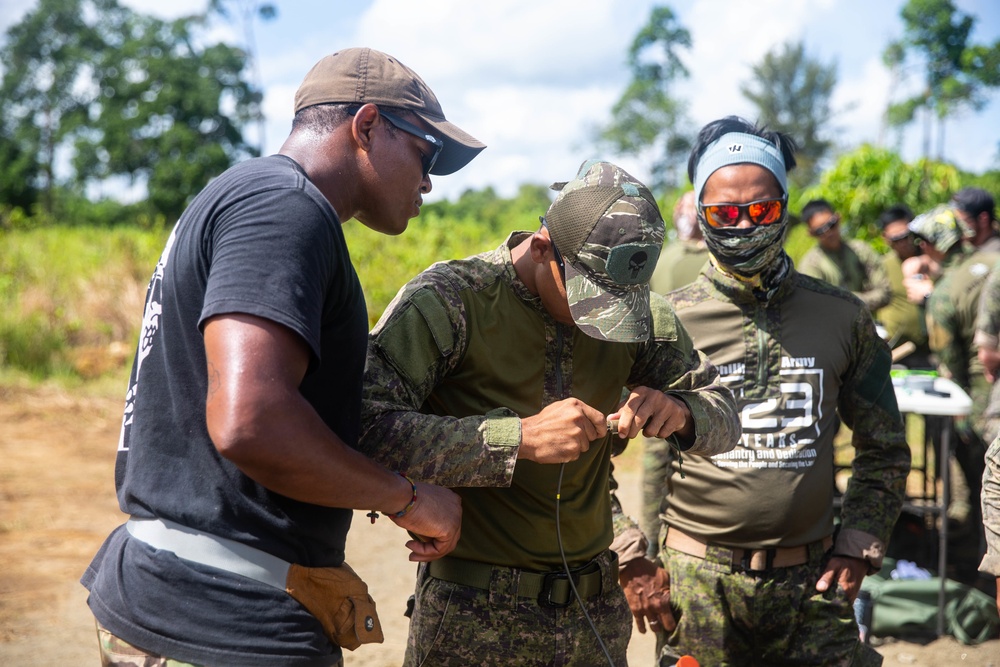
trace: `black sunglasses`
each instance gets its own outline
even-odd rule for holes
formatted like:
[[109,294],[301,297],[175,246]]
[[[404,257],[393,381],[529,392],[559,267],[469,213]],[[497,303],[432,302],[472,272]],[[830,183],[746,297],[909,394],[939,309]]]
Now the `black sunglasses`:
[[894,236],[884,235],[885,241],[891,244],[897,243],[909,240],[911,241],[915,241],[912,232],[906,231],[901,233]]
[[[428,142],[434,146],[434,150],[432,154],[428,156],[421,152],[422,170],[425,177],[429,175],[440,155],[444,147],[444,142],[440,139],[430,134],[413,124],[392,113],[384,111],[380,107],[379,114],[395,127],[411,135]],[[353,107],[347,111],[353,116],[360,107]]]
[[784,217],[785,208],[787,203],[787,197],[758,200],[744,204],[727,203],[698,204],[699,211],[708,224],[714,228],[729,227],[737,224],[743,215],[747,216],[752,223],[757,226],[765,226],[780,222]]
[[[565,281],[565,264],[562,256],[555,244],[550,235],[550,240],[556,261],[563,281]],[[540,216],[539,219],[542,226],[548,229],[546,219],[544,216]]]
[[810,231],[810,234],[815,237],[821,236],[839,224],[840,220],[840,216],[835,214],[830,217],[826,222],[816,229]]

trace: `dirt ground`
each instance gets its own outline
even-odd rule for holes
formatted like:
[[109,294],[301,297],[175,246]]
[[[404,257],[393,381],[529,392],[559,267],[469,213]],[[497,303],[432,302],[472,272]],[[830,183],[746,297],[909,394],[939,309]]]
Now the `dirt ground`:
[[[0,386],[0,666],[98,665],[93,619],[85,603],[86,593],[77,580],[106,535],[124,519],[118,509],[113,486],[113,463],[123,400],[113,394],[45,388]],[[406,561],[403,532],[385,520],[371,526],[359,511],[348,541],[348,560],[367,582],[377,603],[386,638],[385,644],[364,646],[346,656],[347,667],[388,667],[400,664],[405,644],[406,620],[402,615],[406,599],[411,592],[414,567]],[[969,648],[946,636],[926,645],[892,641],[878,648],[885,657],[885,665],[963,665],[1000,667],[1000,639]],[[625,509],[636,516],[638,507],[638,456],[628,453],[618,465]],[[651,664],[652,636],[635,633],[628,653],[633,667]]]

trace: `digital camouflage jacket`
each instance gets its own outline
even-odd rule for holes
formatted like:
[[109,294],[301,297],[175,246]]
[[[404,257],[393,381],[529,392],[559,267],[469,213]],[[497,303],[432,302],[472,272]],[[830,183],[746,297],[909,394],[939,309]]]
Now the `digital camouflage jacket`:
[[791,270],[769,301],[761,301],[747,285],[709,265],[695,283],[667,295],[696,345],[717,363],[723,382],[734,391],[742,421],[742,440],[732,452],[683,462],[683,479],[676,459],[666,470],[662,485],[667,491],[665,517],[667,524],[710,543],[739,548],[791,547],[815,542],[834,532],[834,441],[842,421],[852,429],[853,460],[841,510],[841,526],[834,547],[835,554],[867,559],[877,570],[900,510],[910,463],[910,454],[889,374],[891,362],[887,345],[877,334],[868,308],[849,292]]
[[608,415],[618,410],[623,387],[646,386],[659,388],[685,401],[693,414],[696,438],[684,455],[709,455],[731,450],[740,434],[732,394],[719,383],[716,368],[693,345],[666,300],[653,294],[653,340],[642,343],[608,342],[589,337],[574,326],[557,323],[517,277],[510,252],[528,233],[514,233],[498,249],[465,259],[435,264],[402,288],[370,334],[360,449],[382,464],[425,481],[454,488],[463,498],[462,536],[453,556],[543,572],[561,567],[556,521],[558,497],[562,546],[570,563],[584,563],[608,547],[613,537],[612,502],[609,486],[612,446],[623,442],[610,436],[597,441],[577,460],[564,466],[540,464],[518,458],[521,418],[533,416],[552,403],[572,396]]

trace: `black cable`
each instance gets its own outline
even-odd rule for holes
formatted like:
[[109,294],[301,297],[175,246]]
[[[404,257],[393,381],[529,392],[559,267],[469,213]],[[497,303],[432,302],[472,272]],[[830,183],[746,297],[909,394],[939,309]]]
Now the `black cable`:
[[606,658],[610,667],[616,667],[612,658],[599,632],[586,609],[585,605],[576,587],[565,555],[561,536],[560,521],[560,512],[561,486],[566,463],[561,463],[560,467],[557,485],[556,500],[556,531],[559,551],[566,574],[572,591]]

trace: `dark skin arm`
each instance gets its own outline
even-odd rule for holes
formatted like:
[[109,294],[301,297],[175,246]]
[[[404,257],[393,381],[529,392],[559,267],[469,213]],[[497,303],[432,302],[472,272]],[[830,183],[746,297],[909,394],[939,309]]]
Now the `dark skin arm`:
[[671,631],[677,626],[670,607],[670,577],[665,569],[645,558],[637,558],[624,566],[618,576],[634,618],[636,626],[642,635],[646,632],[646,622],[654,632]]
[[868,571],[868,562],[862,559],[844,556],[834,556],[830,559],[824,572],[816,585],[816,591],[824,592],[834,585],[838,585],[846,592],[849,602],[853,603],[857,596],[862,582]]
[[[411,500],[412,488],[404,478],[383,468],[347,445],[329,429],[298,389],[309,364],[309,349],[303,340],[288,328],[266,319],[238,313],[211,317],[204,326],[208,379],[206,414],[208,431],[218,451],[254,481],[281,495],[317,505],[355,509],[375,509],[388,513],[400,512]],[[452,550],[459,539],[461,515],[460,498],[450,490],[418,482],[418,500],[413,509],[395,523],[401,527],[423,537],[423,541],[412,540],[407,543],[412,561],[426,561],[441,557]]]

